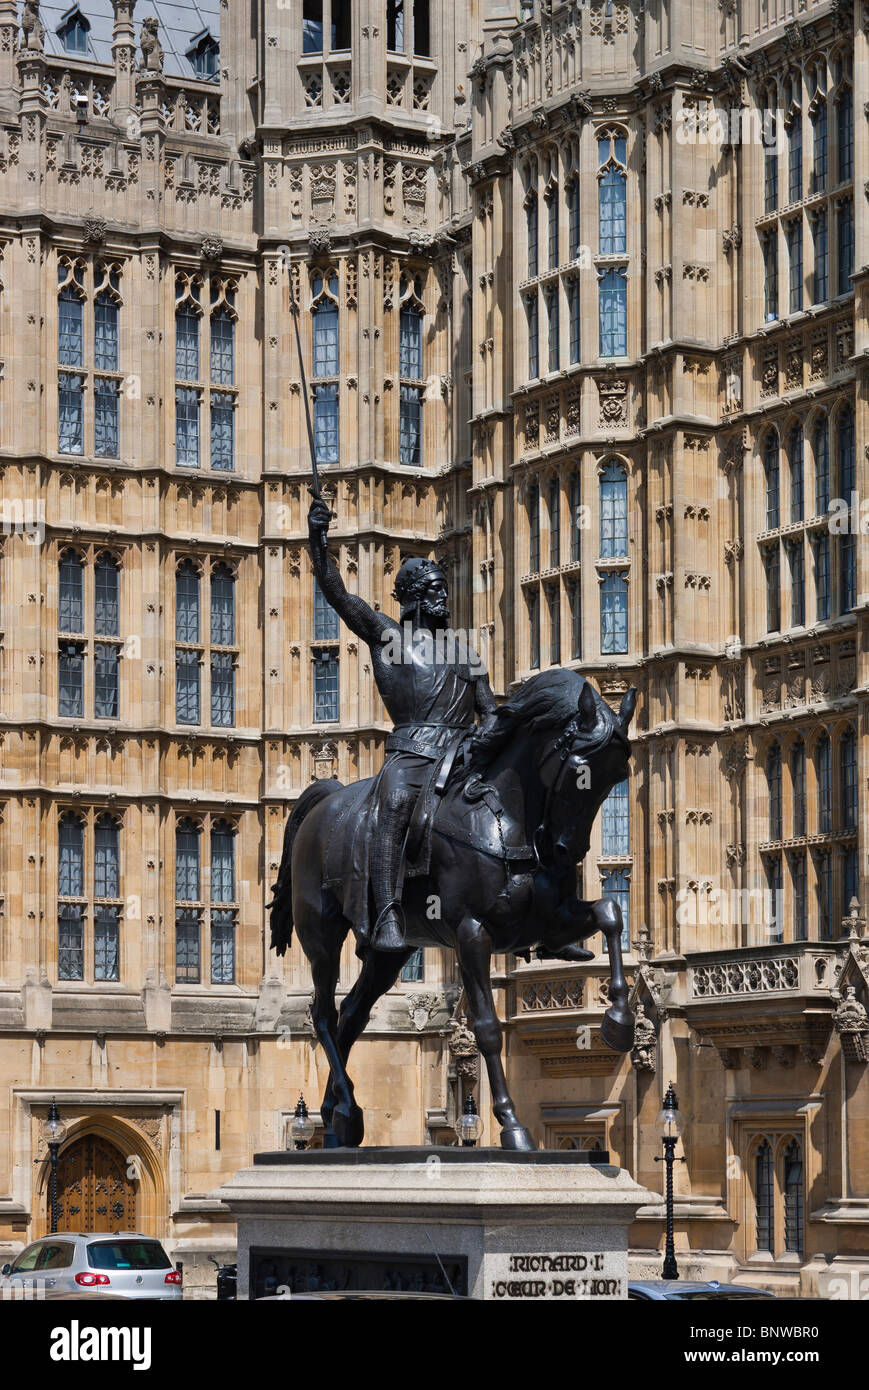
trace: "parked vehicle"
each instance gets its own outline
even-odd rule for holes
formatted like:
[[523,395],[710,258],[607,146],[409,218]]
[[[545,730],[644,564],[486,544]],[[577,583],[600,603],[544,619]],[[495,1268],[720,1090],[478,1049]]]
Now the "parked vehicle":
[[173,1266],[159,1241],[140,1233],[118,1232],[111,1234],[64,1233],[44,1237],[30,1244],[10,1263],[5,1264],[0,1271],[0,1290],[8,1297],[58,1297],[64,1294],[117,1295],[135,1299],[168,1301],[182,1299],[182,1275]]
[[233,1263],[222,1265],[212,1257],[208,1257],[217,1270],[217,1301],[236,1301],[237,1295],[237,1264]]
[[641,1301],[700,1300],[742,1300],[775,1299],[777,1294],[751,1286],[723,1283],[717,1281],[699,1282],[678,1280],[629,1281],[628,1290],[628,1299]]

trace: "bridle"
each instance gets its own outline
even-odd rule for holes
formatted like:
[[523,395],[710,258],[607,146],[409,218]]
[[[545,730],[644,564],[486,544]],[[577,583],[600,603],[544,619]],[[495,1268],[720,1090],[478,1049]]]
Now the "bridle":
[[551,782],[546,789],[540,820],[532,835],[531,843],[537,865],[545,868],[550,861],[544,858],[541,847],[542,838],[547,832],[550,810],[560,791],[569,770],[577,772],[581,766],[587,765],[587,757],[582,755],[590,751],[596,751],[620,733],[617,727],[612,728],[607,739],[594,745],[590,750],[582,747],[580,721],[575,715],[561,732],[543,758],[540,765],[541,781],[543,781],[543,773],[550,759],[557,756],[560,764]]

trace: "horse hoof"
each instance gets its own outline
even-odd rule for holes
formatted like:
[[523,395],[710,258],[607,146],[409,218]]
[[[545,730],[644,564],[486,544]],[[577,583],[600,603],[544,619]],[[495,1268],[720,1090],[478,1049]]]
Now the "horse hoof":
[[364,1122],[363,1111],[356,1104],[347,1110],[340,1106],[334,1110],[332,1120],[333,1128],[340,1147],[352,1148],[359,1147],[362,1143],[364,1136]]
[[603,1017],[600,1030],[602,1039],[606,1046],[615,1051],[621,1053],[627,1052],[632,1048],[634,1041],[634,1020],[630,1014],[625,1018],[619,1018],[608,1010]]
[[529,1130],[522,1126],[504,1128],[501,1133],[501,1147],[510,1151],[537,1152],[537,1146]]

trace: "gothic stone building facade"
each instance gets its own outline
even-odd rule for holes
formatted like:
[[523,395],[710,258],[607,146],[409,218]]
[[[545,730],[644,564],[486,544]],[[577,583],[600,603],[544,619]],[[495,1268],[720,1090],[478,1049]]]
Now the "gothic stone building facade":
[[[450,574],[454,621],[484,645],[498,695],[549,664],[579,666],[615,701],[630,683],[640,688],[631,779],[607,801],[581,874],[582,892],[623,902],[639,1029],[634,1054],[621,1060],[599,1043],[607,967],[500,962],[497,982],[511,1085],[541,1145],[606,1148],[646,1186],[661,1190],[654,1117],[671,1078],[688,1121],[676,1189],[683,1273],[758,1282],[784,1293],[860,1295],[869,1260],[865,778],[867,560],[859,504],[867,468],[867,0],[471,0],[275,0],[24,5],[0,0],[0,466],[2,470],[0,769],[0,1242],[10,1251],[46,1229],[48,1165],[40,1126],[53,1095],[69,1128],[60,1155],[61,1225],[152,1230],[203,1287],[206,1254],[232,1250],[233,1232],[214,1190],[258,1149],[281,1145],[299,1089],[314,1109],[326,1076],[310,1031],[308,971],[298,953],[279,965],[266,949],[265,906],[289,809],[314,777],[363,778],[378,769],[388,726],[362,649],[315,594],[306,548],[307,442],[291,305],[298,309],[336,556],[347,585],[392,612],[392,577],[405,555],[438,553]],[[452,959],[430,952],[381,1003],[357,1052],[358,1090],[372,1142],[448,1142],[458,1097],[474,1071]],[[656,1269],[662,1210],[649,1207],[631,1232],[636,1272]]]

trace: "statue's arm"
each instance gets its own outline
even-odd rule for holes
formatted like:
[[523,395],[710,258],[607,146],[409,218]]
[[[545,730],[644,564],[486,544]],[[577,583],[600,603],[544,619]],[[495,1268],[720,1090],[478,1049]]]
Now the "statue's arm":
[[475,710],[481,717],[481,727],[489,727],[498,708],[497,702],[493,693],[487,675],[480,675],[475,682]]
[[330,514],[327,504],[315,499],[309,512],[309,540],[314,574],[325,598],[353,633],[369,644],[379,643],[387,630],[397,627],[394,620],[375,610],[361,598],[347,591],[337,566],[328,554],[326,535]]

